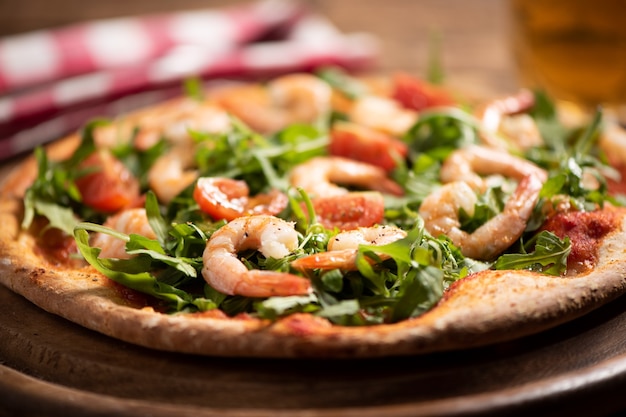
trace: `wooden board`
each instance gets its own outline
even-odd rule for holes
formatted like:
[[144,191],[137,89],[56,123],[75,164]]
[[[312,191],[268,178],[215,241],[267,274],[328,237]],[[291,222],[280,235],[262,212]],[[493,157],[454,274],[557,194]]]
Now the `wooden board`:
[[602,415],[626,408],[623,392],[626,386],[626,299],[622,298],[578,320],[544,333],[513,342],[471,350],[410,357],[362,360],[280,360],[201,357],[154,351],[120,342],[88,330],[44,311],[0,286],[0,415],[47,416],[97,416],[114,414],[120,416],[301,416],[340,417],[363,416],[448,415],[508,414],[523,415],[538,411],[591,416]]

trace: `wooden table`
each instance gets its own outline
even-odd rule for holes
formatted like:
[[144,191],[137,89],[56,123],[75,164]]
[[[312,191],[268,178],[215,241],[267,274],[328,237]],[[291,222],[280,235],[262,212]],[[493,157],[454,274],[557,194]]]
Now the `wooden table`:
[[[0,288],[0,415],[40,415],[42,411],[51,416],[83,415],[158,416],[336,416],[483,415],[526,415],[535,412],[562,414],[606,415],[626,407],[623,393],[626,386],[626,312],[623,298],[585,317],[554,330],[518,341],[473,350],[403,358],[350,361],[313,361],[206,358],[152,351],[112,340],[46,313],[4,288]],[[481,94],[504,94],[517,88],[507,41],[508,21],[505,0],[314,0],[308,2],[345,32],[366,31],[378,36],[383,47],[379,70],[389,72],[401,69],[423,75],[427,67],[429,34],[436,30],[442,36],[442,59],[450,84]],[[96,18],[217,6],[234,2],[213,0],[113,0],[98,2],[79,0],[24,0],[0,2],[0,36]]]

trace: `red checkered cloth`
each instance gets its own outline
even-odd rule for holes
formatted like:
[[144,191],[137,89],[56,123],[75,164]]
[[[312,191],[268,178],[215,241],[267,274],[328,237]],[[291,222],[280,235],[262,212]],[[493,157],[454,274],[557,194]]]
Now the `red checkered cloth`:
[[78,128],[89,119],[98,116],[111,116],[180,94],[182,81],[191,77],[201,77],[207,80],[219,78],[259,78],[295,71],[309,71],[325,65],[337,65],[349,68],[361,68],[374,62],[377,54],[376,40],[369,34],[342,34],[326,19],[296,3],[286,0],[266,0],[256,3],[216,10],[204,10],[143,17],[93,21],[48,31],[40,31],[0,39],[0,159],[5,159],[26,151]]

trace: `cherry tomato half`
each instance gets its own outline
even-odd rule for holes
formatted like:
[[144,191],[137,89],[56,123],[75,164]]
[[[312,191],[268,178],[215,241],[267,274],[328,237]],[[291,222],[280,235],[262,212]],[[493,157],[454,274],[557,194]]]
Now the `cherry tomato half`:
[[410,75],[402,73],[394,75],[393,82],[393,90],[392,97],[399,102],[406,108],[412,109],[418,111],[433,107],[451,105],[455,104],[455,101],[447,91]]
[[137,203],[140,197],[139,180],[127,169],[124,164],[107,151],[101,150],[87,157],[80,166],[80,169],[84,169],[89,171],[86,175],[82,176],[75,181],[77,187],[81,194],[83,203],[96,210],[108,213],[115,212],[123,208],[131,206]]
[[249,188],[245,182],[228,178],[212,177],[203,177],[198,179],[194,190],[193,197],[203,211],[216,220],[233,220],[244,215],[260,214],[275,215],[281,212],[288,205],[288,199],[286,195],[276,190],[267,193],[249,197]]
[[353,192],[337,196],[323,197],[316,198],[312,202],[318,221],[325,227],[331,229],[336,227],[342,230],[348,230],[355,229],[359,227],[368,227],[373,226],[382,222],[384,215],[384,200],[381,193],[373,191],[366,192]]
[[345,157],[378,166],[388,172],[392,171],[397,165],[398,161],[404,159],[408,153],[408,146],[403,142],[387,134],[374,129],[348,122],[337,122],[332,128],[330,137],[329,152],[332,155]]

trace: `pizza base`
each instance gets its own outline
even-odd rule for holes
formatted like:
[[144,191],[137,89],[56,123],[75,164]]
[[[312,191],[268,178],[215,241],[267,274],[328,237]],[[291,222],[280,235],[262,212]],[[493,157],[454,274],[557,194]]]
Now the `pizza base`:
[[[4,231],[0,236],[0,282],[43,309],[87,328],[124,341],[158,350],[214,356],[302,358],[358,358],[421,354],[438,351],[463,349],[511,340],[545,330],[583,315],[626,292],[626,219],[620,210],[621,227],[604,238],[599,247],[598,263],[592,271],[579,276],[555,277],[524,271],[484,271],[454,283],[438,304],[422,316],[393,324],[359,327],[334,326],[324,319],[305,314],[295,314],[274,322],[249,318],[213,317],[207,314],[164,314],[134,307],[104,277],[89,266],[78,269],[53,264],[36,252],[34,237],[20,230],[23,193],[36,175],[35,158],[29,158],[19,165],[6,180],[0,191],[0,222]],[[75,135],[50,146],[50,157],[59,158],[70,154],[80,141]]]

